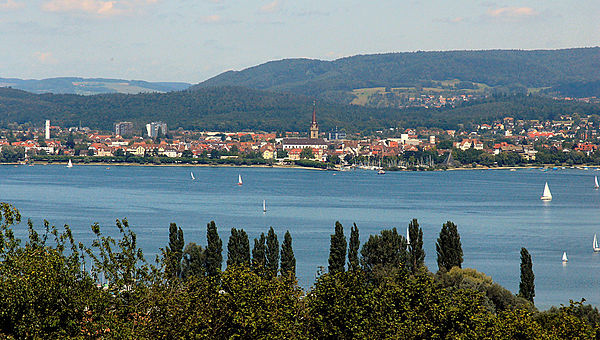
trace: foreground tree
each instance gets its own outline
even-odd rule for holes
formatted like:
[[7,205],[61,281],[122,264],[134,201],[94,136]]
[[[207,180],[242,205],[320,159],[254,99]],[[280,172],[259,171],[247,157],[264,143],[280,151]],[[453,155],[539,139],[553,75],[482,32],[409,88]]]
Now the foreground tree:
[[413,219],[409,224],[409,234],[410,242],[408,245],[409,270],[410,270],[412,274],[416,274],[424,265],[425,253],[423,247],[423,234],[422,230],[419,225],[417,219]]
[[348,270],[354,271],[359,269],[359,264],[358,253],[360,245],[359,232],[358,228],[355,223],[351,229],[351,233],[350,237],[348,255]]
[[271,277],[277,276],[278,271],[279,267],[279,244],[277,236],[272,227],[268,231],[266,242],[267,247],[266,250],[266,265],[268,276]]
[[256,273],[260,274],[264,272],[266,264],[266,243],[265,245],[266,239],[264,233],[262,233],[258,239],[254,238],[254,246],[252,252],[252,270]]
[[338,221],[336,221],[335,226],[335,230],[333,235],[331,235],[330,246],[329,265],[328,270],[330,274],[335,274],[340,272],[344,272],[345,268],[346,250],[347,245],[346,238],[344,234],[342,224]]
[[396,228],[392,228],[394,229],[381,231],[379,235],[371,235],[366,243],[364,243],[361,252],[362,259],[361,261],[363,269],[370,273],[378,270],[388,271],[395,268],[401,268],[405,266],[408,256],[407,249],[407,241],[403,236],[399,235]]
[[187,244],[183,252],[182,269],[182,278],[187,279],[194,277],[199,278],[205,276],[206,272],[206,255],[205,251],[201,246],[196,244],[197,243],[191,243]]
[[521,261],[520,268],[520,278],[519,291],[518,296],[530,301],[533,303],[535,294],[535,287],[534,280],[535,278],[532,267],[532,260],[530,255],[526,248],[521,248],[520,257]]
[[461,268],[463,260],[463,253],[461,243],[460,236],[457,230],[457,226],[451,221],[447,221],[443,225],[436,243],[437,260],[439,271],[449,271],[453,267]]
[[184,238],[182,229],[177,227],[176,223],[171,223],[169,227],[169,243],[167,248],[163,251],[163,255],[165,259],[165,273],[168,278],[181,278],[181,263],[183,255],[184,242]]
[[246,232],[242,229],[237,230],[236,228],[231,228],[231,235],[228,242],[228,254],[227,265],[228,267],[233,265],[250,266],[250,253],[249,240]]
[[296,270],[296,261],[293,250],[292,245],[292,238],[289,232],[290,231],[286,231],[282,245],[281,252],[281,272],[282,276],[294,278],[296,273],[295,268]]
[[216,225],[214,221],[211,221],[207,226],[207,247],[205,252],[206,254],[206,272],[208,276],[217,276],[221,272],[222,260],[222,242],[218,234]]

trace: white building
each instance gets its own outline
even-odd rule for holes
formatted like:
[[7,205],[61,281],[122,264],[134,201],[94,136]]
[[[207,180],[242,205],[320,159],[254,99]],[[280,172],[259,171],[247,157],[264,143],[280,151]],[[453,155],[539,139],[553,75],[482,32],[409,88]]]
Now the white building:
[[45,123],[45,139],[48,140],[50,139],[50,120],[46,120]]

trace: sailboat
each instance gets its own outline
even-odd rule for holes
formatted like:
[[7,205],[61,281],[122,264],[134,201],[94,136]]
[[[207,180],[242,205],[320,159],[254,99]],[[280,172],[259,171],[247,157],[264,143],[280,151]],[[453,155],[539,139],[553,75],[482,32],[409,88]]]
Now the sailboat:
[[409,229],[407,226],[406,237],[407,241],[407,245],[410,245],[410,238],[409,233]]
[[564,263],[568,262],[568,260],[566,252],[563,252],[562,258],[562,262]]
[[593,251],[596,252],[600,252],[600,245],[599,247],[598,242],[596,234],[594,234],[593,243]]
[[191,178],[193,180],[195,180],[195,176],[194,176],[193,172],[190,172]]
[[266,209],[266,200],[263,200],[263,211],[265,214],[267,210]]
[[546,181],[544,189],[543,194],[540,199],[542,200],[546,200],[547,201],[552,200],[552,195],[551,193],[548,185]]
[[71,159],[70,158],[66,167],[68,168],[72,168],[73,166]]
[[599,189],[600,187],[598,183],[597,175],[596,177],[595,175],[595,180],[594,180],[595,182],[594,189]]
[[240,186],[243,184],[241,174],[239,174],[238,177],[238,183],[236,183]]

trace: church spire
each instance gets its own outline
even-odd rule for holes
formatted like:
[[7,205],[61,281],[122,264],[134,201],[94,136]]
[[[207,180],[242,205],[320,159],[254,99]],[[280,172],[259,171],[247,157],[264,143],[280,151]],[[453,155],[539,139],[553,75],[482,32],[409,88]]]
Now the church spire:
[[317,123],[316,120],[316,99],[313,103],[313,110],[312,123],[313,125]]
[[310,139],[315,139],[319,138],[319,129],[318,124],[316,120],[316,99],[313,104],[313,111],[312,122],[310,128]]

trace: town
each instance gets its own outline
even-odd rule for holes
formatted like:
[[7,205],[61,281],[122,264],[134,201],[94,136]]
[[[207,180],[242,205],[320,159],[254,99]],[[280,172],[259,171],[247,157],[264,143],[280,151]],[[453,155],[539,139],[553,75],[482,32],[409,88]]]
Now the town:
[[98,131],[83,127],[65,127],[53,126],[48,119],[43,128],[15,125],[2,131],[0,142],[1,161],[7,163],[59,162],[71,159],[77,163],[97,163],[186,164],[273,165],[287,166],[294,165],[345,170],[354,166],[373,170],[440,169],[459,167],[537,165],[597,165],[600,157],[597,153],[600,134],[600,117],[575,113],[561,116],[559,121],[517,120],[510,117],[455,130],[446,130],[431,128],[391,128],[378,131],[372,136],[363,136],[335,129],[326,133],[319,130],[315,108],[313,108],[312,120],[308,132],[233,132],[169,130],[165,122],[150,122],[138,130],[133,122],[116,122],[112,132]]

